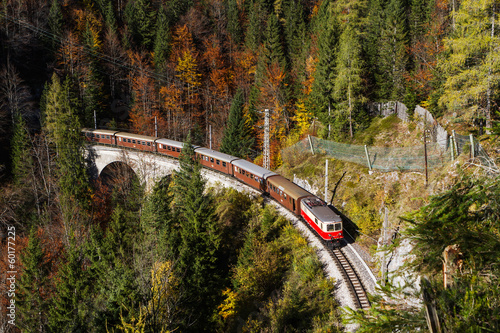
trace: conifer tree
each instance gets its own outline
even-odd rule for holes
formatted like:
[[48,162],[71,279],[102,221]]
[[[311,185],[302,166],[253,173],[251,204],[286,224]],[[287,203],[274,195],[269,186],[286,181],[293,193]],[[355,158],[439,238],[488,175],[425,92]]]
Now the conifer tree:
[[133,251],[134,251],[137,220],[134,212],[126,211],[123,207],[119,206],[114,209],[108,229],[104,232],[95,229],[91,236],[91,240],[88,245],[88,250],[91,262],[91,275],[97,277],[93,285],[95,296],[93,300],[91,317],[93,321],[90,326],[103,327],[113,327],[121,321],[120,316],[128,317],[130,311],[135,308],[139,302],[139,292],[138,281],[133,268]]
[[264,52],[266,59],[266,63],[278,63],[282,69],[286,68],[287,62],[284,50],[282,38],[281,26],[275,13],[269,13],[268,20],[266,30],[264,46]]
[[16,295],[16,304],[17,308],[16,317],[16,323],[23,331],[32,332],[43,332],[47,330],[49,305],[48,301],[50,290],[48,278],[50,271],[50,266],[46,263],[41,241],[37,234],[37,228],[32,227],[29,236],[28,245],[20,255],[20,259],[23,269],[18,285],[19,291]]
[[50,309],[49,325],[53,331],[75,332],[84,331],[88,331],[86,315],[88,315],[88,304],[90,295],[89,293],[91,280],[83,266],[85,257],[82,250],[82,246],[78,246],[76,240],[72,238],[68,247],[66,262],[58,272],[58,281],[56,284],[56,295],[53,300]]
[[155,12],[152,7],[151,0],[137,0],[133,1],[128,1],[125,13],[126,19],[130,30],[131,36],[134,41],[136,46],[148,49],[152,46],[154,39],[154,34],[155,30],[154,28]]
[[178,251],[179,255],[176,272],[183,277],[180,281],[180,287],[185,297],[183,304],[183,317],[184,321],[181,328],[186,331],[202,331],[207,327],[206,322],[210,320],[211,315],[219,301],[217,297],[220,286],[220,277],[223,271],[218,258],[221,237],[216,227],[213,204],[211,197],[205,193],[205,181],[201,174],[201,165],[196,158],[189,136],[184,144],[180,159],[180,170],[174,172],[173,178],[174,186],[174,206],[181,211],[180,226],[181,243]]
[[260,2],[256,1],[256,2],[250,4],[248,16],[248,23],[247,28],[245,34],[245,44],[248,49],[256,51],[260,46],[263,36],[262,31],[263,17],[265,14],[265,10],[261,6]]
[[348,116],[349,128],[349,132],[351,139],[353,136],[353,113],[359,102],[365,101],[362,92],[362,67],[363,69],[361,42],[360,36],[363,29],[363,17],[366,6],[366,2],[362,0],[348,2],[340,1],[337,2],[337,9],[342,31],[339,41],[339,47],[337,55],[337,67],[336,65],[337,78],[334,85],[334,94],[338,101],[337,114],[342,124],[342,112]]
[[242,41],[243,35],[241,24],[239,20],[240,13],[239,12],[238,4],[236,0],[227,0],[227,28],[230,35],[232,41],[235,45],[239,45]]
[[[58,0],[52,0],[52,2],[49,10],[48,21],[49,28],[51,33],[59,38],[62,34],[63,24],[63,18],[60,5]],[[53,39],[51,42],[53,48],[56,49],[58,45],[57,40]]]
[[407,52],[408,39],[407,34],[407,25],[404,2],[401,0],[390,0],[385,9],[385,19],[379,43],[379,66],[380,74],[377,79],[380,90],[380,97],[387,100],[395,100],[402,99],[405,91],[404,78],[408,59]]
[[311,98],[315,107],[315,114],[323,119],[325,123],[330,123],[333,112],[334,96],[334,81],[336,77],[336,58],[338,39],[338,24],[333,15],[330,1],[327,0],[322,2],[318,15],[315,29],[318,34],[318,63],[316,67],[316,71],[314,77],[314,82],[312,87]]
[[166,11],[165,6],[160,6],[157,17],[156,26],[156,34],[155,38],[154,47],[153,60],[156,71],[162,73],[166,68],[166,62],[168,59],[170,51],[170,47],[171,37],[169,27],[169,23],[167,19],[167,15]]
[[44,100],[44,130],[48,137],[50,142],[54,144],[57,155],[56,157],[58,181],[61,205],[63,216],[66,226],[71,228],[73,223],[75,223],[82,209],[84,210],[88,207],[89,199],[89,191],[88,176],[86,171],[83,150],[83,144],[80,132],[81,127],[73,103],[75,100],[70,92],[68,79],[63,85],[54,73],[51,83],[45,93]]
[[247,121],[244,116],[244,99],[242,90],[238,90],[233,99],[230,109],[229,116],[221,146],[220,151],[237,157],[246,158],[254,141],[250,134],[250,130],[248,127]]
[[15,117],[15,122],[13,132],[13,136],[11,140],[11,146],[12,172],[15,184],[23,184],[30,175],[33,165],[33,161],[30,153],[31,147],[27,126],[21,114],[17,114]]

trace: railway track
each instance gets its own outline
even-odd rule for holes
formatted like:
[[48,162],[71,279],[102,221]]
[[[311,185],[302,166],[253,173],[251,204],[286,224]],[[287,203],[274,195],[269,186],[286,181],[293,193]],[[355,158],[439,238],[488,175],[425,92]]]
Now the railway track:
[[345,280],[348,285],[349,291],[357,309],[368,309],[370,306],[366,291],[358,274],[351,262],[349,261],[342,248],[336,248],[334,249],[329,249],[329,255],[333,258]]
[[318,235],[302,217],[301,222],[307,226],[315,237],[320,240],[337,266],[347,284],[348,289],[351,296],[357,309],[366,309],[370,308],[370,303],[368,299],[366,290],[360,278],[358,273],[353,265],[347,257],[341,247],[332,249],[328,247]]

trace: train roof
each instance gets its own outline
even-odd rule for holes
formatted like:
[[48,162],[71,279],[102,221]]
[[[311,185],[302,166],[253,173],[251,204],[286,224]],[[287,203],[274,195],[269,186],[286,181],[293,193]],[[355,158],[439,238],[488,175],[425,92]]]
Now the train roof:
[[173,140],[161,138],[162,139],[157,139],[156,142],[162,144],[178,148],[183,148],[184,144],[185,143]]
[[158,139],[158,137],[147,136],[135,134],[133,134],[126,132],[119,132],[114,134],[117,136],[141,140],[150,141],[154,141]]
[[243,159],[237,159],[239,160],[232,161],[232,164],[261,178],[262,178],[266,179],[271,176],[277,175],[277,174],[269,170]]
[[84,128],[80,131],[85,132],[90,132],[96,134],[115,135],[113,134],[120,132],[115,130],[96,129],[87,128]]
[[202,148],[197,148],[196,147],[195,152],[201,154],[221,160],[221,161],[230,162],[238,159],[237,157],[223,153],[222,153],[208,148],[200,147]]
[[304,198],[301,202],[302,205],[306,205],[309,210],[320,220],[324,222],[342,222],[341,217],[328,207],[321,199],[316,197],[312,198]]
[[276,175],[267,177],[267,181],[277,187],[291,197],[296,200],[303,197],[309,196],[313,196],[313,195],[301,187],[295,184],[281,175]]

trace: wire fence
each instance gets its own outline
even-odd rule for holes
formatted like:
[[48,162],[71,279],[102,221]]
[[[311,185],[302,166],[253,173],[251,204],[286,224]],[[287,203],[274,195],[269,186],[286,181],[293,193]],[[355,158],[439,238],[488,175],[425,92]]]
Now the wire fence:
[[466,153],[477,159],[481,159],[480,163],[484,164],[493,169],[497,169],[495,163],[489,157],[476,139],[468,136],[458,135],[454,135],[448,139],[440,140],[445,142],[435,142],[427,143],[426,147],[423,145],[399,148],[366,146],[345,144],[326,140],[315,137],[307,137],[294,145],[283,150],[283,154],[298,156],[306,152],[317,154],[324,154],[339,160],[356,163],[374,169],[385,171],[420,171],[425,170],[425,148],[427,151],[427,166],[428,170],[436,169],[457,158],[458,155]]

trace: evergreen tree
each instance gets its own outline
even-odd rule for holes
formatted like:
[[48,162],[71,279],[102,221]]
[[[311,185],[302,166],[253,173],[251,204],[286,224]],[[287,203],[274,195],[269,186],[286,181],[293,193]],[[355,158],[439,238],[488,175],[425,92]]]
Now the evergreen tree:
[[103,13],[104,13],[105,22],[107,26],[111,31],[116,32],[117,27],[115,11],[114,12],[113,0],[105,0],[104,3]]
[[231,106],[228,120],[221,146],[220,151],[231,155],[243,158],[247,157],[254,142],[254,138],[251,137],[249,128],[246,120],[244,116],[244,99],[242,90],[238,90],[233,99]]
[[18,113],[15,117],[15,122],[13,132],[13,136],[11,140],[11,146],[12,172],[15,183],[19,185],[26,181],[28,177],[30,177],[31,170],[33,166],[33,161],[30,153],[31,149],[30,140],[27,127],[21,114]]
[[201,174],[201,165],[196,157],[188,135],[179,160],[180,170],[173,173],[174,206],[181,211],[180,226],[181,243],[178,252],[177,276],[181,276],[180,287],[185,298],[183,302],[183,310],[181,330],[199,332],[208,329],[212,314],[220,300],[218,300],[221,275],[225,270],[220,265],[218,256],[221,237],[216,227],[216,219],[214,215],[213,201],[209,195],[205,193],[205,181]]
[[167,15],[165,7],[161,6],[157,16],[156,27],[156,35],[154,45],[154,49],[153,58],[154,64],[156,71],[160,73],[164,71],[167,65],[166,63],[168,59],[170,51],[170,47],[171,37],[169,27],[169,23],[167,20]]
[[135,247],[138,221],[134,212],[126,211],[120,206],[114,209],[108,229],[104,232],[97,230],[93,231],[88,247],[89,256],[91,261],[90,273],[97,278],[93,285],[93,291],[95,295],[93,299],[90,327],[102,328],[115,326],[122,321],[120,317],[128,318],[131,310],[136,308],[140,300],[138,282],[133,266],[133,252]]
[[379,94],[382,99],[391,100],[402,100],[405,90],[404,82],[405,84],[404,75],[406,68],[408,59],[407,54],[408,39],[407,34],[407,26],[405,8],[403,0],[390,0],[385,9],[385,19],[379,43],[379,65],[380,75],[376,78],[380,90]]
[[59,193],[63,217],[67,227],[71,228],[72,224],[76,222],[76,217],[89,206],[89,189],[88,176],[86,171],[83,151],[83,142],[80,133],[81,126],[75,113],[75,109],[73,104],[74,100],[71,96],[68,79],[62,86],[58,77],[54,73],[51,83],[45,93],[44,102],[44,129],[50,141],[55,144]]
[[367,90],[367,94],[369,92],[371,99],[376,100],[381,98],[378,80],[382,77],[379,58],[381,39],[381,35],[384,25],[386,15],[384,10],[387,4],[387,0],[371,0],[368,7],[367,24],[365,35],[363,38],[363,51],[366,55],[366,67],[370,69],[367,72],[368,83],[366,84],[372,88]]
[[247,28],[245,34],[245,43],[247,48],[254,51],[258,50],[262,41],[262,26],[264,21],[263,18],[265,15],[265,10],[261,6],[260,2],[256,1],[256,2],[250,4],[248,16],[248,23]]
[[331,118],[333,114],[334,94],[334,84],[336,76],[336,58],[338,39],[338,24],[333,14],[330,1],[323,1],[319,10],[315,29],[318,35],[317,48],[318,46],[318,63],[316,67],[316,71],[314,77],[314,82],[312,87],[311,98],[313,102],[315,112],[318,117],[326,123],[331,123]]
[[151,0],[136,0],[128,2],[125,11],[125,15],[131,36],[137,47],[144,47],[147,49],[151,48],[154,40],[155,33],[154,24],[156,11],[152,8]]
[[282,69],[285,69],[287,66],[287,62],[284,50],[282,38],[281,26],[276,14],[272,13],[268,16],[264,45],[264,54],[266,58],[266,63],[269,64],[274,62],[279,64]]
[[337,76],[334,86],[334,93],[338,103],[338,114],[342,124],[343,112],[348,116],[349,128],[349,132],[351,139],[353,136],[353,113],[357,105],[365,100],[362,94],[362,71],[363,67],[361,41],[360,36],[363,29],[363,17],[366,6],[366,2],[361,0],[347,2],[341,1],[337,2],[337,10],[339,19],[341,23],[342,32],[339,41],[339,49],[337,55],[337,64],[336,68]]
[[32,227],[29,236],[28,245],[23,251],[20,256],[20,261],[23,267],[18,286],[19,291],[16,295],[16,305],[17,309],[16,316],[16,323],[23,331],[30,332],[43,332],[47,330],[47,317],[49,310],[49,305],[48,300],[50,292],[50,285],[48,279],[50,268],[46,260],[41,241],[38,236],[36,227]]
[[92,296],[89,294],[91,280],[88,275],[88,271],[83,268],[85,256],[82,250],[82,246],[78,246],[75,239],[72,238],[68,247],[66,262],[58,272],[58,281],[56,284],[56,294],[51,305],[50,310],[49,324],[52,331],[77,332],[89,331],[87,319],[89,298]]
[[[59,5],[59,0],[52,0],[52,2],[49,10],[48,19],[48,25],[51,33],[57,37],[61,37],[62,33],[63,25],[63,17],[60,4]],[[51,42],[53,48],[56,49],[58,46],[58,41],[54,39]]]
[[227,29],[231,38],[232,42],[236,45],[240,45],[242,41],[243,35],[242,28],[239,19],[240,14],[239,11],[238,4],[236,0],[227,0]]

